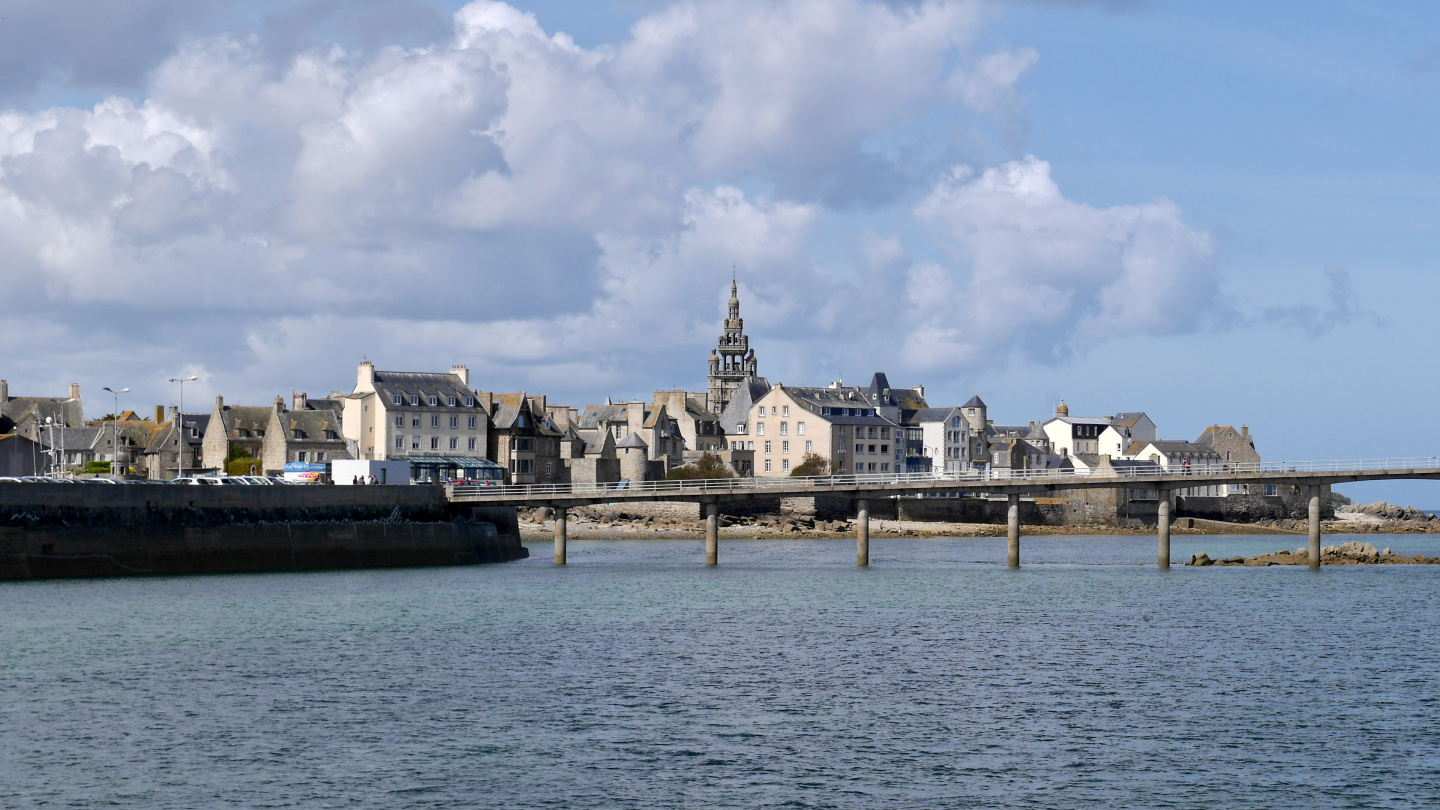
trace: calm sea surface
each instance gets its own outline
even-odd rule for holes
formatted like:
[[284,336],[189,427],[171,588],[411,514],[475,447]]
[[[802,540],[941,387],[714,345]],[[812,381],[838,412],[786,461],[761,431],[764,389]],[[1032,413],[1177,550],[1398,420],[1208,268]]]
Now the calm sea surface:
[[[1004,569],[1004,539],[874,540],[870,570],[855,568],[853,541],[741,541],[722,543],[721,568],[706,571],[700,541],[571,542],[571,566],[556,569],[544,544],[522,563],[458,568],[0,584],[0,806],[11,807],[1106,807],[1408,807],[1440,805],[1440,567],[1382,567],[1155,570],[1153,537],[1028,537],[1021,571]],[[1174,556],[1252,553],[1304,545],[1304,537],[1184,537],[1175,538]],[[1440,537],[1364,537],[1405,553],[1440,554]]]

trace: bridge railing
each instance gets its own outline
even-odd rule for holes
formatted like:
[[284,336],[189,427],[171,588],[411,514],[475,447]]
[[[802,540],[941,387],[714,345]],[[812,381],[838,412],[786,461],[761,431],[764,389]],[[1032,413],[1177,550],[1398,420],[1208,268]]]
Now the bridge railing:
[[644,493],[685,495],[704,495],[773,490],[825,492],[891,484],[953,482],[960,488],[967,484],[992,484],[1014,482],[1074,481],[1079,479],[1142,483],[1148,480],[1173,479],[1178,476],[1252,475],[1266,473],[1335,473],[1440,470],[1440,457],[1416,458],[1205,464],[1145,464],[1075,469],[972,470],[961,472],[874,473],[807,477],[780,476],[718,479],[670,480],[600,484],[449,485],[446,490],[451,499],[488,498],[542,498],[546,496],[581,496],[623,493]]

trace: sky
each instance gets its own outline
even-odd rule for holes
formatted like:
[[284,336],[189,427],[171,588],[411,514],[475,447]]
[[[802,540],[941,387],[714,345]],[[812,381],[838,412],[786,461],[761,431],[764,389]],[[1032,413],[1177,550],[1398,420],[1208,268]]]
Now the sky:
[[[1194,439],[1209,424],[1249,425],[1266,461],[1440,455],[1439,387],[1433,374],[1440,239],[1440,4],[1351,0],[1293,2],[766,0],[465,3],[436,0],[136,0],[123,4],[0,0],[0,368],[14,395],[56,395],[79,381],[91,415],[112,410],[101,387],[131,387],[120,407],[145,411],[178,395],[168,378],[187,375],[186,410],[223,393],[228,402],[268,403],[277,393],[349,391],[362,357],[383,369],[440,370],[464,362],[478,389],[540,393],[577,406],[672,388],[704,389],[705,361],[720,329],[732,271],[762,375],[792,385],[865,382],[878,370],[900,385],[922,384],[935,407],[981,395],[1002,424],[1045,420],[1062,397],[1078,416],[1145,410],[1166,438]],[[1440,483],[1397,482],[1340,487],[1353,497],[1440,507]]]

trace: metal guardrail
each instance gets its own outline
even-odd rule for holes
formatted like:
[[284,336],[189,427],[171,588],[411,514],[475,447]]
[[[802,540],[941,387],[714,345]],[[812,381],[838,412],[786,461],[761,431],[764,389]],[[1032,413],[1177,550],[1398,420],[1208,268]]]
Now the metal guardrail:
[[1278,473],[1440,472],[1440,457],[1419,458],[1243,463],[1185,466],[1180,465],[1107,468],[1088,470],[973,470],[969,471],[800,477],[783,476],[717,479],[671,480],[604,484],[500,485],[447,485],[447,494],[451,500],[543,498],[547,496],[580,496],[637,493],[684,496],[780,490],[821,492],[910,483],[1003,484],[1014,482],[1063,483],[1086,481],[1140,482],[1171,479],[1181,476],[1241,476]]

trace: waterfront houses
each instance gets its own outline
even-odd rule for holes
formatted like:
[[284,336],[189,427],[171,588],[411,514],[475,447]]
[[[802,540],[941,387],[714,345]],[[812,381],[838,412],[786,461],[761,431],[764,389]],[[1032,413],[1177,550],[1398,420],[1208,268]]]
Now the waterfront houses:
[[468,367],[456,364],[447,372],[411,372],[377,371],[373,363],[362,361],[357,368],[357,381],[352,393],[343,396],[342,425],[344,437],[354,443],[359,458],[378,460],[409,459],[415,480],[438,481],[448,477],[478,477],[495,466],[490,451],[490,413],[470,386]]

